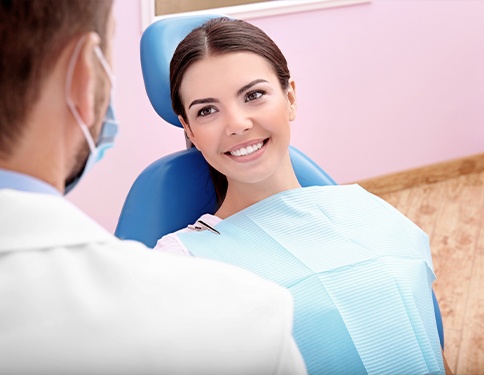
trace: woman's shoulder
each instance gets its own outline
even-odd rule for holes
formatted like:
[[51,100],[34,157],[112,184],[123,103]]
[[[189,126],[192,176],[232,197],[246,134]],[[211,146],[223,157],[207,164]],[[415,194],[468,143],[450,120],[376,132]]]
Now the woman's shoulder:
[[191,255],[191,254],[183,243],[178,236],[179,233],[193,232],[200,231],[204,229],[203,225],[200,225],[200,222],[207,224],[212,227],[213,227],[223,220],[214,215],[210,214],[204,214],[194,223],[184,228],[178,230],[172,233],[167,234],[158,240],[154,250],[172,253],[182,255]]
[[357,184],[348,184],[322,187],[320,192],[315,195],[321,198],[321,207],[326,213],[337,221],[343,221],[352,225],[356,223],[364,224],[368,227],[373,227],[386,228],[389,232],[398,231],[405,233],[415,244],[423,245],[427,248],[429,240],[427,234],[412,221],[392,205],[380,197],[368,191]]
[[386,202],[382,199],[356,183],[351,184],[338,185],[316,186],[304,188],[310,194],[314,194],[329,200],[339,199],[338,203],[358,201],[362,204],[373,204],[377,203],[379,205],[383,204],[388,209],[397,211],[393,206],[388,207]]
[[367,225],[371,225],[375,224],[381,226],[384,222],[388,225],[397,225],[407,231],[420,236],[426,236],[417,225],[416,225],[403,214],[388,202],[357,184],[349,184],[347,185],[315,186],[307,188],[305,199],[315,203],[330,217],[335,220],[352,221],[367,223]]
[[191,230],[192,231],[198,231],[202,229],[199,224],[202,223],[207,224],[212,227],[213,227],[218,224],[223,220],[215,215],[209,214],[208,213],[203,215],[193,224],[182,230],[183,231]]
[[[336,185],[316,186],[311,186],[300,189],[296,189],[292,192],[303,201],[318,202],[327,208],[335,207],[338,212],[342,212],[344,207],[352,207],[356,204],[357,206],[369,208],[382,205],[381,199],[359,185],[355,183],[355,184]],[[386,207],[385,203],[382,204]]]

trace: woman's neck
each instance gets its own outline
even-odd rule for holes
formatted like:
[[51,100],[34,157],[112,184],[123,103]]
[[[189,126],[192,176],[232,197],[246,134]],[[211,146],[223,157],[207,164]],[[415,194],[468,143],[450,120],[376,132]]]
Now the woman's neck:
[[260,201],[280,192],[301,187],[294,172],[291,167],[290,173],[286,173],[279,178],[275,176],[262,182],[249,184],[228,180],[228,187],[226,196],[224,201],[219,209],[215,214],[219,218],[224,219]]

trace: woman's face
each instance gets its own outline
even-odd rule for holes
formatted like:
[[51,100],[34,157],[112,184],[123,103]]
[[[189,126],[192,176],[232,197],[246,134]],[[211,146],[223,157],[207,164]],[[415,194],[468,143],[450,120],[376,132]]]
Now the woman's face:
[[290,122],[295,118],[296,104],[293,80],[288,89],[284,92],[270,63],[265,59],[253,53],[245,52],[238,52],[207,57],[195,63],[187,69],[181,84],[180,93],[186,114],[188,124],[179,117],[191,141],[201,151],[207,162],[220,172],[227,176],[229,184],[237,181],[243,183],[258,183],[274,177],[281,172],[283,163],[288,157],[288,149],[290,138]]

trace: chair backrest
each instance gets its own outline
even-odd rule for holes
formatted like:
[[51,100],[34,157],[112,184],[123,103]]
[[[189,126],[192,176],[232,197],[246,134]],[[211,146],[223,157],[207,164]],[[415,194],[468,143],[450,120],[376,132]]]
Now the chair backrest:
[[[142,171],[135,181],[129,192],[121,212],[115,234],[118,238],[137,240],[153,248],[159,238],[193,223],[204,213],[214,213],[216,209],[216,195],[209,171],[209,166],[199,151],[194,148],[190,148],[163,157],[155,161]],[[171,105],[169,77],[169,65],[174,52],[180,41],[193,29],[201,25],[209,19],[222,15],[204,15],[166,18],[152,24],[145,31],[141,39],[141,61],[144,83],[150,101],[156,112],[166,121],[176,126],[181,127],[178,117],[173,111]],[[302,186],[327,185],[335,185],[335,181],[323,170],[299,150],[290,145],[290,156],[297,178]],[[441,316],[437,301],[433,293],[435,313],[442,347],[443,347],[443,332]]]

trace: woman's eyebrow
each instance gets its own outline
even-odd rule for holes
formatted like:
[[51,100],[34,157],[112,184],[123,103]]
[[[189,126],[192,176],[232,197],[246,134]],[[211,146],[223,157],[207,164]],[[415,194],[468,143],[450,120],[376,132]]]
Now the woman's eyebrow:
[[237,95],[235,96],[239,96],[242,94],[247,90],[253,86],[259,83],[268,83],[268,81],[263,79],[257,79],[245,85],[237,91]]
[[203,99],[197,99],[191,102],[189,106],[189,110],[193,105],[199,104],[216,103],[217,103],[220,101],[214,98],[205,98]]
[[[263,79],[256,79],[245,85],[237,91],[237,92],[236,96],[240,96],[242,94],[247,90],[255,85],[259,83],[268,83],[268,81]],[[193,100],[190,104],[188,108],[189,109],[194,105],[200,104],[215,103],[219,103],[219,100],[214,98],[202,98],[204,99],[199,99]]]

